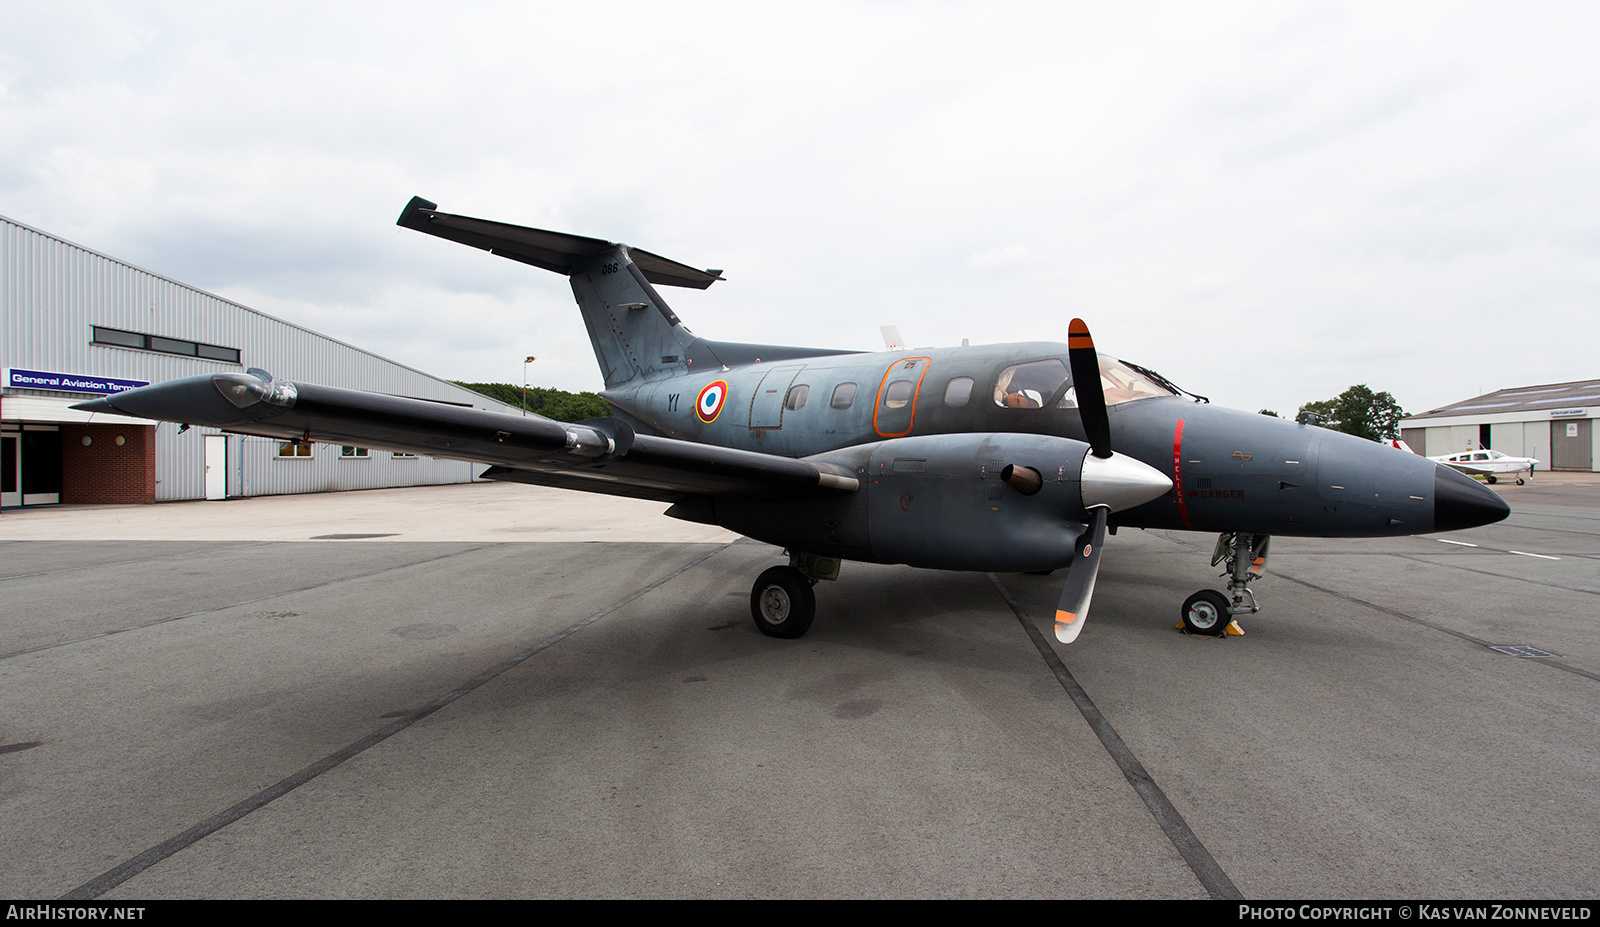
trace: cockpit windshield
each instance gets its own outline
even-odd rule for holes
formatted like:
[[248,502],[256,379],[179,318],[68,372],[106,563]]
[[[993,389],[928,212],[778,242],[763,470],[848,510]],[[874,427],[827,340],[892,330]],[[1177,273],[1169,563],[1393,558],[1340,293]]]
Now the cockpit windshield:
[[1176,395],[1175,392],[1121,361],[1106,355],[1098,355],[1102,384],[1108,406],[1145,398]]
[[[993,397],[995,404],[1001,407],[1031,409],[1051,406],[1057,408],[1077,408],[1075,389],[1068,384],[1069,377],[1066,364],[1056,357],[1004,368],[997,379]],[[1098,357],[1102,387],[1108,406],[1145,398],[1175,395],[1173,391],[1119,360],[1103,354]]]

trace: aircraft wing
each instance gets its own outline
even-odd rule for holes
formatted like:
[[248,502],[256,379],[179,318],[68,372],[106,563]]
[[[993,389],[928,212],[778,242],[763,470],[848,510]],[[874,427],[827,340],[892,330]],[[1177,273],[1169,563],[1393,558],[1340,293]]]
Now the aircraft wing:
[[484,477],[669,502],[698,498],[807,499],[858,489],[854,474],[843,467],[635,433],[620,419],[600,419],[571,424],[369,392],[279,380],[254,371],[204,375],[148,386],[78,404],[75,408],[215,427],[232,432],[288,440],[316,441],[492,464]]

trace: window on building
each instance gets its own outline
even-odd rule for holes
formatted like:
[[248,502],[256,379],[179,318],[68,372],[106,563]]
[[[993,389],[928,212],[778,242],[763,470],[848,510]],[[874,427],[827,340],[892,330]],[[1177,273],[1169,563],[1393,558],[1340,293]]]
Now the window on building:
[[351,446],[341,446],[340,459],[367,459],[370,455],[369,449],[363,447]]
[[278,450],[278,458],[312,458],[312,447],[309,443],[295,442],[281,442]]
[[197,356],[197,344],[193,342],[174,339],[157,336],[148,336],[147,349],[154,351],[172,354],[191,356]]
[[94,326],[93,331],[93,339],[95,343],[137,348],[146,348],[146,336],[139,334]]
[[418,455],[404,452],[392,452],[392,459],[419,459]]
[[146,350],[162,353],[224,361],[237,364],[241,362],[241,353],[239,349],[98,326],[92,326],[92,342],[97,344]]

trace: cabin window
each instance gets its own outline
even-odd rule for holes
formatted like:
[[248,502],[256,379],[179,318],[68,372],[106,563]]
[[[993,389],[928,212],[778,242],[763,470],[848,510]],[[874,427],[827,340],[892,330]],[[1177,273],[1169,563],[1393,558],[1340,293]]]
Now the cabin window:
[[793,385],[789,390],[784,404],[785,408],[791,411],[799,410],[805,405],[809,391],[809,385]]
[[1065,388],[1068,378],[1067,367],[1058,359],[1053,358],[1007,367],[998,377],[993,397],[996,405],[1006,408],[1038,409],[1049,403],[1066,405]]
[[969,401],[974,382],[971,377],[957,377],[950,380],[946,388],[944,396],[944,403],[948,406],[963,406]]
[[844,410],[851,407],[857,388],[855,383],[848,382],[839,384],[833,392],[829,407],[838,410]]
[[913,380],[904,379],[891,382],[884,390],[883,401],[886,409],[897,409],[904,408],[910,401],[916,388]]

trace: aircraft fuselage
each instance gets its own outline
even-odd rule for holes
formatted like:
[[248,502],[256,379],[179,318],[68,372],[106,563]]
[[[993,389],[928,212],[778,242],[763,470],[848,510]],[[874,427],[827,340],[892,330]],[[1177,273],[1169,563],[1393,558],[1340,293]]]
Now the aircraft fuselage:
[[[1066,365],[1068,347],[1057,342],[1031,342],[794,358],[704,370],[605,391],[603,395],[640,427],[672,438],[800,458],[900,437],[960,434],[1036,434],[1086,440],[1079,413],[1070,399],[1035,391],[1022,401],[1005,394],[1004,373],[1024,365],[1054,360]],[[1444,530],[1452,515],[1436,522],[1437,483],[1445,480],[1446,507],[1456,504],[1448,471],[1423,458],[1359,438],[1268,416],[1226,409],[1168,393],[1121,400],[1108,389],[1113,449],[1171,475],[1178,491],[1111,517],[1113,526],[1308,536],[1386,536]],[[1049,468],[1054,462],[1013,461]]]

